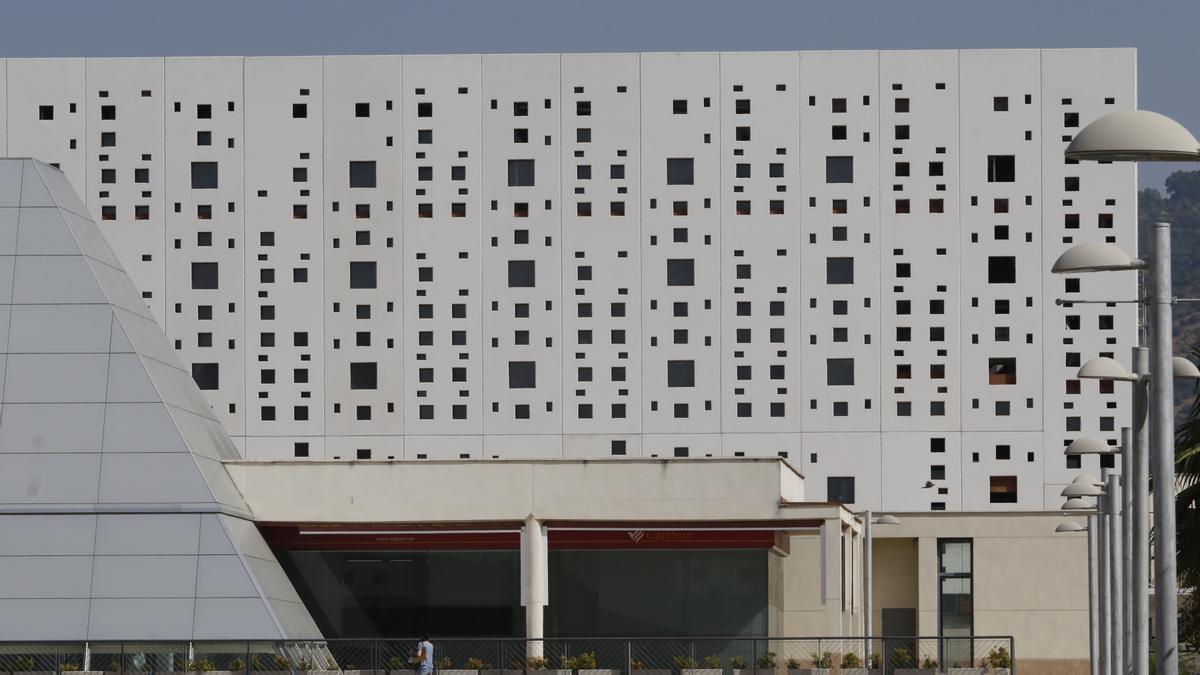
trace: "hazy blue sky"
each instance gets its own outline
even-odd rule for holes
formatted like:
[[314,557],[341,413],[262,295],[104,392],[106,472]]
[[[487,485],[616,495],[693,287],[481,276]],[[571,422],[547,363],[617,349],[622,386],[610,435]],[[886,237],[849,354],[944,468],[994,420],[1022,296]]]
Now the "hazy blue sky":
[[[1196,74],[1200,43],[1200,1],[1183,0],[613,0],[0,0],[0,57],[63,56],[260,55],[370,53],[869,49],[1046,47],[1136,47],[1139,51],[1140,106],[1173,116],[1200,134],[1200,81]],[[1157,186],[1173,167],[1162,165],[1142,168],[1143,185]]]

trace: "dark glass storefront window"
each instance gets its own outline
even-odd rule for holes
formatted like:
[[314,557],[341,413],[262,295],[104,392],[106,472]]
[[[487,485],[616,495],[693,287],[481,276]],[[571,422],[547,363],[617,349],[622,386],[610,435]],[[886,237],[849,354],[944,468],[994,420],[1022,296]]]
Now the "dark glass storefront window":
[[409,637],[425,631],[435,635],[472,636],[522,636],[524,632],[524,612],[520,604],[519,552],[515,551],[276,551],[277,558],[326,638]]
[[938,544],[939,576],[939,635],[945,638],[963,638],[943,640],[941,662],[952,667],[960,665],[971,666],[973,650],[970,638],[973,632],[973,562],[972,539],[939,539]]
[[551,550],[549,557],[550,598],[545,625],[548,636],[620,636],[765,635],[768,628],[768,551],[760,549],[748,550]]

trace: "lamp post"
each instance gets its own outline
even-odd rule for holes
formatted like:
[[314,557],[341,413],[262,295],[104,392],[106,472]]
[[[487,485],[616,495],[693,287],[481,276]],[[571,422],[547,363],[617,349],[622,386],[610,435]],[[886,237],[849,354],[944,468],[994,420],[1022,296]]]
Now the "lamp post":
[[[1113,246],[1095,243],[1079,245],[1064,253],[1054,265],[1054,272],[1074,272],[1143,269],[1149,268],[1152,287],[1150,299],[1151,354],[1150,365],[1152,403],[1150,413],[1151,465],[1158,487],[1153,493],[1156,613],[1156,662],[1160,675],[1178,675],[1177,588],[1174,499],[1174,435],[1173,431],[1171,271],[1169,224],[1154,223],[1151,230],[1153,265],[1130,259]],[[1135,110],[1109,114],[1093,122],[1079,132],[1064,152],[1066,159],[1094,161],[1200,161],[1200,143],[1182,125],[1160,114]],[[1137,673],[1145,672],[1148,666],[1142,665],[1149,655],[1140,653],[1135,660]],[[1132,579],[1140,595],[1143,579]],[[1074,259],[1066,260],[1073,252],[1078,253]]]
[[871,647],[873,620],[872,612],[873,578],[873,539],[872,524],[887,525],[900,525],[900,520],[894,516],[886,514],[872,520],[872,510],[865,510],[862,514],[864,521],[864,550],[865,584],[864,607],[864,652],[863,663],[869,663],[871,655]]
[[[1098,568],[1099,540],[1104,533],[1098,524],[1100,509],[1096,508],[1095,512],[1089,514],[1088,536],[1089,630],[1091,675],[1098,675],[1100,671],[1100,654],[1107,652],[1107,632],[1107,628],[1101,636],[1100,592],[1108,594],[1108,586],[1101,587]],[[1064,456],[1103,455],[1111,455],[1118,451],[1103,441],[1094,437],[1084,436],[1073,440],[1064,450]],[[1085,473],[1076,478],[1072,485],[1079,483],[1099,487],[1100,485],[1095,478]],[[1111,621],[1110,612],[1103,615],[1104,621]],[[1070,510],[1070,501],[1064,505],[1064,510]],[[1079,530],[1068,529],[1056,529],[1056,532]],[[1086,505],[1082,508],[1091,508]]]
[[[1149,674],[1149,511],[1147,505],[1149,490],[1148,465],[1148,412],[1150,376],[1147,368],[1148,357],[1147,350],[1140,346],[1133,349],[1135,369],[1132,374],[1115,359],[1104,357],[1092,359],[1082,365],[1078,372],[1079,378],[1131,382],[1133,386],[1133,430],[1123,429],[1122,445],[1123,535],[1126,539],[1122,559],[1124,563],[1126,596],[1122,602],[1125,627],[1125,659],[1134,675]],[[1200,379],[1200,370],[1190,361],[1181,357],[1171,357],[1171,374],[1176,379]],[[1104,441],[1084,436],[1067,447],[1092,448],[1096,446],[1105,447]],[[1086,451],[1067,454],[1092,454]]]
[[[1092,672],[1099,675],[1118,675],[1113,658],[1114,625],[1112,608],[1113,599],[1111,540],[1109,530],[1108,506],[1103,498],[1105,493],[1102,487],[1107,479],[1107,473],[1101,483],[1087,473],[1080,475],[1061,492],[1063,496],[1068,497],[1068,501],[1062,506],[1064,510],[1090,509],[1088,532],[1089,578],[1089,632],[1094,643],[1094,651],[1091,655]],[[1108,454],[1112,452],[1102,441],[1097,441],[1105,450],[1094,449],[1086,442],[1072,454]],[[1095,506],[1087,502],[1084,498],[1095,498]]]

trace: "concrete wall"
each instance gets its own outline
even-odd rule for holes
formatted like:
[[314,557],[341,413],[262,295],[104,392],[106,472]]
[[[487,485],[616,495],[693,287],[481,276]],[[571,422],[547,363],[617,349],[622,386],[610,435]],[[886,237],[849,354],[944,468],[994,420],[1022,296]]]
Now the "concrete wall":
[[920,634],[935,635],[938,629],[937,542],[939,538],[970,538],[973,542],[973,575],[975,635],[1013,635],[1016,653],[1024,667],[1026,659],[1044,661],[1046,667],[1071,669],[1088,656],[1086,538],[1080,534],[1057,534],[1052,530],[1064,519],[1056,514],[1010,514],[1002,518],[967,514],[960,515],[898,514],[902,524],[876,528],[874,602],[875,625],[881,627],[881,610],[888,607],[917,607]]
[[226,467],[260,522],[422,522],[523,520],[532,513],[539,519],[653,519],[711,520],[839,517],[844,511],[836,505],[814,504],[781,510],[781,495],[802,495],[801,478],[789,465],[778,459],[679,461],[650,460],[596,461],[368,462],[230,462]]

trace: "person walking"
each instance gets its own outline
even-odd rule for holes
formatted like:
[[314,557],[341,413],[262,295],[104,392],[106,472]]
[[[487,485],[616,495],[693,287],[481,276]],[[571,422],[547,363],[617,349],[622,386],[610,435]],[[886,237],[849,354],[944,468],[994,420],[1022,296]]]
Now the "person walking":
[[434,661],[434,648],[427,633],[422,633],[419,637],[416,653],[412,658],[412,662],[417,666],[416,671],[417,675],[432,675],[434,669],[433,665]]

